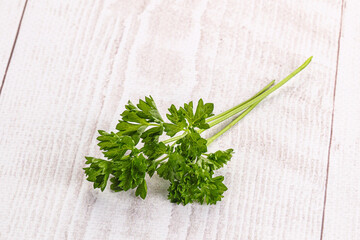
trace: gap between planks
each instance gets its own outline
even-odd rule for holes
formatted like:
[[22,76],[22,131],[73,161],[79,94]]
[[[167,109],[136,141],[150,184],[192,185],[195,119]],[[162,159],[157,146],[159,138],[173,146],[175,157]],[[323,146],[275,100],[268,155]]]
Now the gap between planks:
[[20,20],[18,26],[14,41],[12,47],[7,64],[2,81],[0,88],[0,95],[1,95],[3,87],[4,87],[5,82],[7,74],[11,61],[13,54],[17,41],[21,26],[22,22],[25,12],[28,1],[29,0],[26,0],[24,5]]
[[344,10],[345,0],[342,0],[341,6],[340,21],[338,40],[337,58],[336,61],[335,79],[334,83],[333,100],[332,114],[331,118],[330,135],[328,151],[328,158],[326,170],[326,178],[325,183],[324,200],[323,209],[322,220],[320,238],[320,240],[323,240],[324,225],[325,219],[326,202],[327,196],[327,191],[328,181],[329,171],[331,152],[332,143],[333,135],[334,115],[335,106],[336,90],[337,80],[338,74],[339,56],[340,54],[341,40],[343,21],[343,14]]

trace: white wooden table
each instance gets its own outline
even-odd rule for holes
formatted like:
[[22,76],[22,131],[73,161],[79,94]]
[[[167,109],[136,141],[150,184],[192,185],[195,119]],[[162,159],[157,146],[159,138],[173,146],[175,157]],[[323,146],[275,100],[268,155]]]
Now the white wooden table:
[[[0,101],[0,239],[305,239],[360,239],[360,0],[291,0],[219,1],[97,0],[0,0],[0,80],[2,84]],[[313,54],[313,61],[304,71],[267,99],[230,131],[212,144],[211,149],[235,148],[236,153],[231,162],[221,171],[229,188],[221,202],[211,206],[194,204],[183,206],[170,203],[166,198],[167,184],[156,176],[149,181],[146,201],[136,198],[133,192],[114,193],[107,189],[102,193],[93,189],[91,183],[87,182],[82,169],[85,155],[102,156],[96,145],[97,129],[113,130],[125,103],[129,99],[136,101],[146,95],[153,95],[163,115],[171,102],[177,105],[202,97],[206,102],[214,102],[217,113],[245,100],[273,79],[280,80]]]

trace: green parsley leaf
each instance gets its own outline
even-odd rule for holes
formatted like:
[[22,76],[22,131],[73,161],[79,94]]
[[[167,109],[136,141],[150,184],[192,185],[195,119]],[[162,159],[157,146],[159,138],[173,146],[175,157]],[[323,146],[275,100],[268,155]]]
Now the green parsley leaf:
[[202,138],[199,133],[192,129],[189,129],[189,133],[187,135],[176,142],[178,144],[177,149],[185,158],[189,159],[189,161],[192,161],[198,157],[202,154],[207,152],[207,143],[206,139]]
[[117,171],[115,177],[117,177],[119,181],[118,187],[119,187],[126,191],[127,190],[132,189],[136,187],[140,184],[141,184],[145,177],[147,166],[145,157],[141,154],[132,158],[128,161],[124,161],[115,167]]
[[210,153],[207,157],[202,157],[199,163],[202,167],[210,172],[212,172],[224,166],[232,158],[233,150],[234,149],[229,149],[225,151],[223,151],[219,150],[214,153]]
[[171,123],[164,123],[164,129],[168,136],[173,136],[177,133],[181,131],[185,130],[188,125],[184,116],[183,111],[179,110],[173,105],[170,105],[172,106],[168,109],[170,113],[171,114],[166,114],[167,117]]
[[[145,199],[147,195],[146,173],[151,178],[156,172],[164,181],[169,181],[168,198],[171,202],[184,205],[196,202],[203,204],[215,204],[222,199],[227,188],[224,183],[224,176],[218,176],[214,177],[215,171],[225,166],[231,159],[234,152],[230,149],[223,151],[219,150],[212,153],[207,153],[208,145],[232,127],[253,109],[266,97],[284,84],[309,64],[311,57],[305,63],[273,87],[274,81],[270,83],[251,98],[236,106],[224,112],[214,116],[214,103],[204,103],[203,99],[198,100],[196,108],[194,113],[194,105],[192,101],[178,108],[171,104],[166,115],[168,120],[164,121],[157,108],[154,100],[150,95],[136,105],[129,101],[125,106],[115,132],[107,132],[99,129],[98,145],[106,160],[87,156],[86,163],[88,167],[83,168],[88,181],[92,182],[94,188],[100,188],[103,192],[110,178],[110,189],[115,192],[133,190],[136,196]],[[238,115],[232,122],[210,138],[205,139],[200,134],[204,131],[236,115]],[[165,135],[172,137],[161,141]]]
[[86,168],[82,168],[85,170],[85,174],[88,175],[87,180],[94,183],[94,185],[93,183],[94,188],[100,188],[102,192],[106,187],[109,176],[112,170],[112,163],[108,161],[96,158],[90,157],[84,157],[87,159],[86,164],[90,164],[90,166]]
[[145,199],[147,194],[147,187],[145,179],[144,179],[141,184],[137,187],[135,194],[136,196],[140,196],[143,199]]
[[202,99],[201,98],[198,102],[196,111],[194,117],[193,121],[193,125],[194,127],[198,127],[200,129],[206,129],[210,128],[209,124],[206,123],[206,118],[213,116],[215,114],[212,114],[214,108],[214,104],[212,103],[208,103],[204,104]]
[[141,111],[138,112],[138,115],[143,118],[147,119],[151,122],[163,122],[163,120],[158,110],[152,97],[150,95],[149,97],[145,97],[145,101],[141,100],[139,100],[139,104],[137,104],[137,106]]

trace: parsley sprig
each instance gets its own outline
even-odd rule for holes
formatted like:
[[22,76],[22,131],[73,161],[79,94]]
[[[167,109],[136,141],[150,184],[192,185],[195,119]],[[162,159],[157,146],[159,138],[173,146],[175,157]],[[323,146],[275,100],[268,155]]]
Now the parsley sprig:
[[[103,153],[105,159],[86,157],[88,167],[84,168],[88,181],[93,182],[94,188],[100,188],[103,192],[110,178],[111,188],[115,192],[136,189],[135,195],[145,199],[147,194],[146,173],[151,177],[156,173],[162,178],[170,182],[168,197],[171,202],[186,204],[196,202],[210,204],[214,204],[222,199],[224,193],[227,189],[223,182],[224,176],[214,176],[216,170],[226,165],[234,153],[233,149],[221,150],[208,154],[208,145],[233,126],[247,114],[266,97],[284,84],[308,65],[313,57],[310,57],[297,69],[276,85],[272,81],[251,98],[240,104],[218,115],[213,115],[214,103],[204,103],[201,98],[195,107],[193,102],[185,103],[182,107],[170,106],[166,115],[167,121],[163,119],[156,106],[154,100],[150,95],[136,105],[129,101],[124,110],[114,132],[99,130],[98,145]],[[233,121],[220,131],[208,139],[202,138],[201,133],[237,114],[239,114]],[[160,137],[164,135],[170,136],[167,140],[160,141]]]

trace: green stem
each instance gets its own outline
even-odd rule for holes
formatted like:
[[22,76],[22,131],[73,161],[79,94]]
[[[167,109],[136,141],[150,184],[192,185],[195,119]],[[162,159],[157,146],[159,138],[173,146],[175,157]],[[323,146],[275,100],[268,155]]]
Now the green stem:
[[167,156],[161,159],[156,161],[158,163],[159,163],[167,159],[168,158],[169,158],[168,154]]
[[243,102],[228,110],[212,117],[206,119],[206,121],[207,123],[215,120],[222,117],[223,116],[233,111],[242,106],[253,99],[257,97],[263,93],[267,90],[274,84],[275,80],[272,81],[257,93],[249,99]]
[[[246,110],[238,116],[238,117],[223,129],[212,137],[208,139],[207,146],[212,142],[218,137],[228,130],[246,115],[259,103],[270,94],[279,88],[283,85],[302,70],[312,61],[312,57],[310,57],[299,67],[276,85],[270,88],[269,87],[273,85],[274,81],[271,82],[255,95],[253,97],[242,103],[220,114],[207,119],[206,121],[209,122],[210,128],[238,113],[244,110]],[[161,142],[166,144],[180,139],[187,135],[186,132],[181,135],[174,137],[168,139]],[[201,133],[206,130],[202,129],[197,132]]]
[[182,138],[188,134],[186,132],[181,135],[167,139],[163,141],[161,141],[165,144],[175,141],[176,141]]
[[221,122],[238,113],[253,105],[253,104],[258,102],[262,100],[270,94],[279,88],[283,85],[302,70],[311,62],[312,57],[310,57],[299,67],[285,78],[277,84],[260,95],[249,101],[241,106],[217,119],[209,123],[210,127],[212,127]]
[[209,145],[216,139],[220,136],[227,131],[239,121],[247,115],[250,111],[256,107],[256,105],[260,103],[262,101],[260,100],[259,102],[255,103],[243,112],[234,120],[224,128],[220,131],[211,137],[207,139],[207,145]]
[[[218,119],[226,114],[235,110],[240,107],[244,104],[250,101],[263,93],[267,90],[274,84],[275,80],[273,80],[267,85],[252,97],[249,99],[234,107],[224,112],[210,118],[206,119],[206,122],[209,122]],[[174,137],[170,138],[161,142],[165,143],[164,144],[179,140],[180,139],[186,135],[188,133],[184,133],[184,134]],[[198,133],[201,133],[206,130],[205,129],[202,129],[198,130]],[[223,121],[226,120],[225,118]]]
[[[165,143],[164,144],[179,140],[180,139],[187,135],[187,132],[186,132],[181,135],[167,139],[161,142]],[[195,130],[200,134],[206,130],[208,129],[197,129],[199,130]]]

